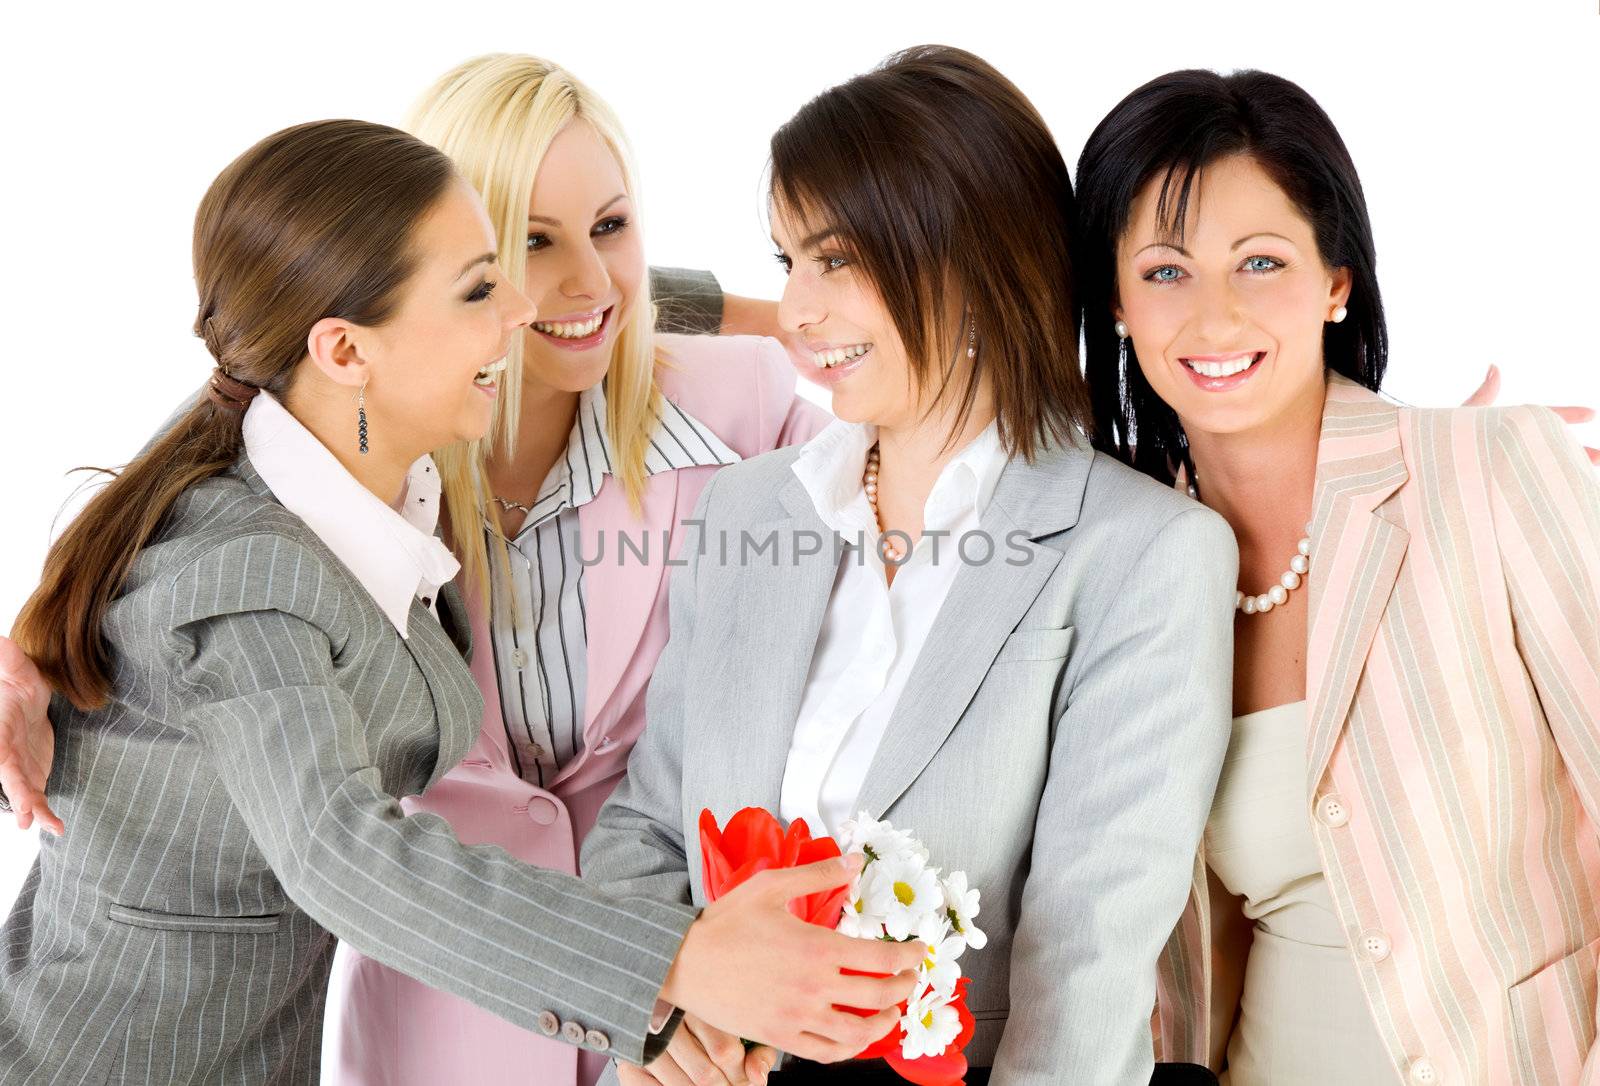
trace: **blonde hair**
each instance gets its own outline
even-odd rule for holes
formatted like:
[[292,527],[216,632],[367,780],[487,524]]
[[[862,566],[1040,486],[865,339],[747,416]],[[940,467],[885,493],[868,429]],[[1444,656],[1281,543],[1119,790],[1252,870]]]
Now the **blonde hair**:
[[[615,156],[629,197],[638,208],[636,174],[627,142],[616,115],[604,101],[567,71],[548,61],[528,55],[492,54],[465,61],[439,78],[413,106],[404,127],[448,155],[482,197],[496,233],[504,276],[520,290],[525,286],[527,217],[536,174],[552,141],[567,124],[578,117],[590,124]],[[488,550],[479,519],[496,523],[486,472],[487,459],[497,449],[514,451],[521,405],[523,337],[519,335],[512,345],[489,432],[480,440],[436,452],[454,549],[463,564],[466,584],[488,598]],[[618,325],[606,382],[607,427],[613,453],[612,470],[624,487],[632,510],[639,513],[646,476],[645,460],[661,400],[653,369],[658,360],[653,331],[654,310],[645,281],[630,314]]]

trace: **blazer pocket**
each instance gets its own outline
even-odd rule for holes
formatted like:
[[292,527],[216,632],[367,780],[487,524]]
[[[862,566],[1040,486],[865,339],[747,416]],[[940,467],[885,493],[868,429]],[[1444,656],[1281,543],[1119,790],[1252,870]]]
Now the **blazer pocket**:
[[226,934],[259,934],[276,932],[279,927],[281,914],[234,916],[179,914],[112,904],[108,911],[108,918],[115,923],[147,929],[184,932],[206,932]]
[[[1545,1067],[1550,1082],[1577,1082],[1582,1075],[1583,1063],[1596,1038],[1597,958],[1600,954],[1600,939],[1595,939],[1576,951],[1540,969],[1508,990],[1511,1041],[1521,1067]],[[1550,1053],[1555,1053],[1556,1066],[1549,1066]]]
[[1076,633],[1073,627],[1061,628],[1027,628],[1014,631],[1003,644],[994,660],[995,665],[1017,661],[1052,661],[1066,658]]

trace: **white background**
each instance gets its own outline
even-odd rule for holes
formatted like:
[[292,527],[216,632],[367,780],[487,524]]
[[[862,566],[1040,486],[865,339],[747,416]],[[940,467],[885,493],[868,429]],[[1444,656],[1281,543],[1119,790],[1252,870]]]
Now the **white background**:
[[[911,43],[942,42],[975,50],[1012,78],[1037,104],[1072,163],[1094,123],[1127,92],[1154,75],[1179,67],[1261,67],[1301,82],[1331,114],[1352,151],[1371,205],[1394,346],[1388,391],[1413,404],[1456,404],[1476,387],[1490,361],[1505,370],[1504,402],[1600,403],[1595,294],[1600,284],[1600,105],[1600,20],[1593,1],[1439,6],[1412,16],[1393,4],[941,3],[505,3],[477,1],[459,4],[85,5],[11,7],[0,53],[4,130],[0,427],[4,528],[0,535],[0,630],[7,629],[35,581],[57,515],[75,485],[65,474],[74,465],[123,463],[211,367],[191,328],[195,305],[189,266],[193,208],[216,172],[259,137],[292,123],[340,115],[396,123],[415,96],[453,63],[487,51],[533,52],[564,63],[614,105],[631,135],[644,176],[643,223],[652,260],[714,269],[729,291],[775,297],[782,285],[764,229],[760,183],[769,134],[812,95]],[[12,900],[35,850],[33,837],[0,820],[0,908]]]

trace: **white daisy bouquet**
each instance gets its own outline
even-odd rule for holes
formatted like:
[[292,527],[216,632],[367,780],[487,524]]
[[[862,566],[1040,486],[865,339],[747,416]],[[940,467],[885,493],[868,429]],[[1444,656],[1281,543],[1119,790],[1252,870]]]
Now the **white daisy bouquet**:
[[844,853],[861,852],[867,859],[862,871],[849,890],[837,930],[853,937],[899,941],[920,940],[928,947],[928,957],[919,969],[918,983],[895,1029],[859,1055],[863,1058],[884,1058],[902,1077],[921,1086],[959,1086],[967,1070],[964,1048],[974,1032],[974,1021],[966,1006],[966,981],[958,960],[967,949],[981,949],[988,940],[974,922],[979,912],[980,891],[969,887],[964,871],[945,876],[930,864],[929,851],[908,832],[874,819],[865,811],[839,828]]

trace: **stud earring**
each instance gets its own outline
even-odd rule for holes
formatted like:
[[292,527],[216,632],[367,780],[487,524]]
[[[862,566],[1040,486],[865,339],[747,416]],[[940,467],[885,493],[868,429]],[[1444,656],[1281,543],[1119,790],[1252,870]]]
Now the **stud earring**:
[[364,406],[364,398],[365,382],[358,393],[358,428],[359,452],[364,455],[369,452],[368,433],[368,424]]
[[1345,306],[1339,305],[1333,312],[1331,317],[1332,323],[1340,323],[1344,321],[1348,315],[1348,310]]

